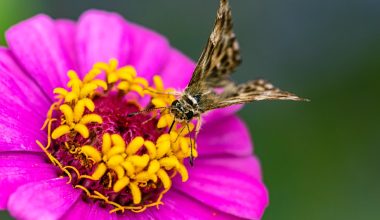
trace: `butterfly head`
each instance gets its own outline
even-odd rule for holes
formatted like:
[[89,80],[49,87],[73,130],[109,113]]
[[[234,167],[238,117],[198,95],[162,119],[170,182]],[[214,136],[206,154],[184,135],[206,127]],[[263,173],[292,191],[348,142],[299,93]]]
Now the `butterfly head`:
[[178,121],[188,121],[192,120],[195,115],[196,115],[194,110],[193,106],[190,105],[183,100],[179,99],[172,102],[170,109],[170,113],[173,115],[177,122]]
[[185,91],[179,99],[173,101],[171,105],[170,110],[171,114],[175,117],[176,121],[184,121],[188,122],[192,120],[195,117],[199,117],[201,113],[200,109],[201,95],[202,94],[192,94]]

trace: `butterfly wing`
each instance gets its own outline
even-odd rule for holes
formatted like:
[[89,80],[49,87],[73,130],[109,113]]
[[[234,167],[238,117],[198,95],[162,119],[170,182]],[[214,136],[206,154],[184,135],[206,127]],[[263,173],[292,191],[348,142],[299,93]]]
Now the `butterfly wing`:
[[203,112],[208,111],[214,109],[221,108],[237,104],[242,104],[254,101],[267,100],[282,100],[305,101],[309,100],[301,98],[296,95],[279,89],[275,87],[267,81],[262,79],[258,79],[260,80],[255,80],[245,83],[237,85],[233,84],[230,84],[224,88],[224,91],[220,94],[212,93],[207,96],[207,100],[203,100],[205,101]]
[[193,90],[198,90],[204,87],[208,88],[211,87],[215,88],[218,87],[222,87],[230,82],[229,76],[241,62],[241,59],[239,50],[239,46],[232,28],[233,27],[232,22],[231,10],[227,0],[221,0],[219,10],[218,8],[215,24],[213,30],[203,51],[199,59],[187,88],[188,92],[192,93]]

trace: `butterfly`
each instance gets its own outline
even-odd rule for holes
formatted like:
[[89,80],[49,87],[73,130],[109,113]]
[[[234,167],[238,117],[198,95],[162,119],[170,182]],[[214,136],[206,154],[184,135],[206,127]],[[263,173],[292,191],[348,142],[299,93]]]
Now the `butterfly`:
[[[201,115],[208,111],[233,105],[246,103],[261,100],[283,100],[306,101],[306,99],[301,98],[291,93],[278,89],[266,80],[260,79],[238,84],[231,80],[231,75],[241,62],[240,47],[233,30],[232,15],[228,0],[220,0],[220,4],[213,29],[209,37],[206,45],[198,61],[189,83],[183,92],[178,94],[177,99],[172,102],[171,106],[167,107],[174,118],[174,120],[169,129],[169,134],[176,122],[188,125],[189,122],[197,117],[197,125],[195,131],[197,137],[201,124]],[[191,165],[193,162],[193,155],[191,151],[190,160]]]
[[262,79],[254,80],[241,84],[237,84],[231,80],[231,75],[241,62],[241,58],[239,46],[233,27],[231,9],[227,0],[220,0],[220,5],[218,10],[214,27],[205,47],[198,61],[190,81],[184,91],[177,100],[173,102],[170,108],[170,112],[178,122],[188,122],[195,118],[199,119],[202,114],[211,110],[254,101],[263,100],[290,100],[301,101],[306,100],[288,92],[280,90],[267,81]]

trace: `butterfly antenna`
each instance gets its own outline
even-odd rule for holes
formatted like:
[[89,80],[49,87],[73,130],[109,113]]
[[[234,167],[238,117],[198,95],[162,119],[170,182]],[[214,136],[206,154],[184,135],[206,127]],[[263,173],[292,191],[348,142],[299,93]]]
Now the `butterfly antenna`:
[[150,112],[155,110],[168,109],[171,107],[159,107],[157,108],[149,108],[136,112],[130,113],[126,116],[131,117],[132,117],[139,114],[144,113]]

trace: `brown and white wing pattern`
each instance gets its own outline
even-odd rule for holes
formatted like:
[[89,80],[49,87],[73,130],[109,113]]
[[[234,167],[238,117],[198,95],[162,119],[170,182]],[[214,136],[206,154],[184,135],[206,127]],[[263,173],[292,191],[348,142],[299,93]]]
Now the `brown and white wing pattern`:
[[301,98],[296,95],[279,89],[275,87],[267,81],[262,79],[250,81],[249,82],[237,85],[231,84],[224,89],[223,93],[216,95],[216,94],[209,98],[208,107],[206,111],[218,108],[221,108],[237,104],[243,104],[248,102],[264,100],[282,100],[305,101],[309,100]]
[[198,61],[196,68],[186,90],[190,93],[194,90],[199,90],[199,87],[213,88],[222,87],[229,83],[229,76],[241,62],[241,59],[239,50],[239,46],[232,28],[232,18],[230,6],[227,0],[221,0],[219,10],[218,8],[215,24],[213,30],[203,51]]

